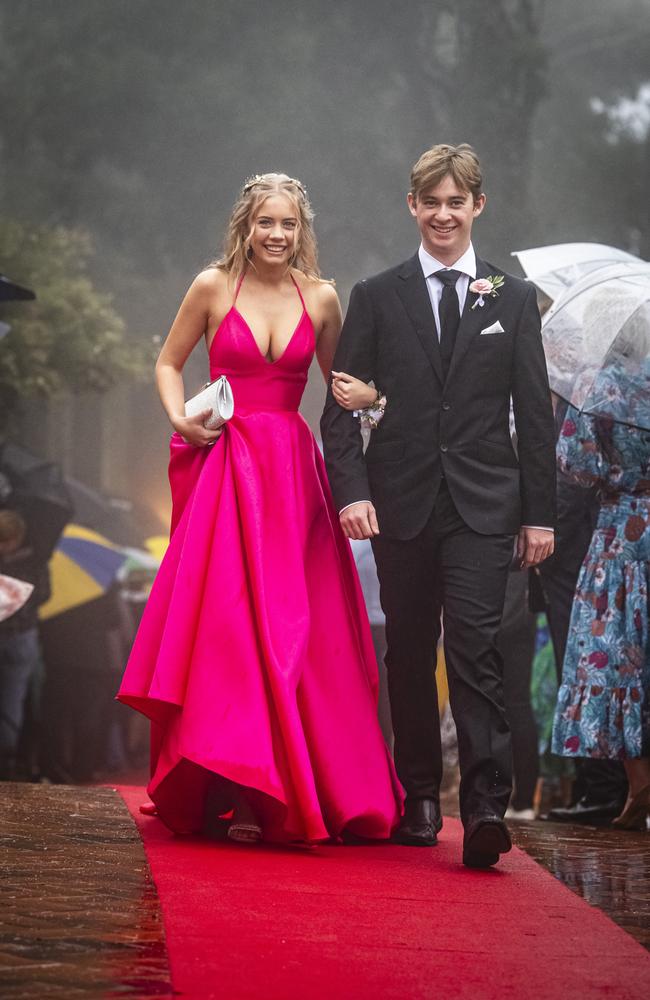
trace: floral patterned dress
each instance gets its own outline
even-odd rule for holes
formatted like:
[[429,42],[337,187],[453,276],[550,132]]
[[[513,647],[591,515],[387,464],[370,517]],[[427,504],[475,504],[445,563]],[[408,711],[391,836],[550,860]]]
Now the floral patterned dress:
[[581,485],[599,487],[601,506],[598,522],[581,568],[573,604],[562,679],[555,715],[552,746],[553,752],[562,756],[619,759],[650,756],[650,651],[648,585],[650,570],[650,432],[605,418],[584,415],[569,406],[558,443],[558,464],[562,470]]

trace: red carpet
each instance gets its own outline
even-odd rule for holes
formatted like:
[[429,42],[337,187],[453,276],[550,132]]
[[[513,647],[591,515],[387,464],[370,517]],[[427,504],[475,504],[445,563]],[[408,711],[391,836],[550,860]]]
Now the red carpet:
[[440,845],[435,850],[394,847],[322,847],[300,850],[230,845],[194,838],[174,838],[158,820],[138,814],[138,805],[147,799],[141,788],[119,788],[140,830],[162,906],[174,988],[181,997],[238,1000],[514,1000],[581,1000],[606,997],[615,1000],[646,1000],[650,993],[650,955],[605,916],[582,901],[516,848],[493,871],[472,872],[460,865],[460,823],[446,819]]

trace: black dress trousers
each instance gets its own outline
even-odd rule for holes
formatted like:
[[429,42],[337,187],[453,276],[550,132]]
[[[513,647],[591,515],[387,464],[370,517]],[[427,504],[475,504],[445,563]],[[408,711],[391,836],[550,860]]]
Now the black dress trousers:
[[494,813],[502,817],[507,807],[512,788],[512,761],[510,735],[503,704],[502,661],[496,647],[514,541],[513,535],[482,535],[470,529],[459,515],[444,480],[424,531],[411,540],[392,539],[380,535],[372,540],[380,583],[381,603],[386,616],[386,660],[398,775],[410,798],[437,798],[443,769],[435,672],[436,648],[443,614],[445,655],[452,712],[457,726],[461,775],[460,800],[461,819]]

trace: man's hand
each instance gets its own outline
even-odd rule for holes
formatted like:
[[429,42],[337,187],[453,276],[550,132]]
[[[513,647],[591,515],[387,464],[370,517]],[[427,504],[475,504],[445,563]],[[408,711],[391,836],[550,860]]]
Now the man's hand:
[[349,538],[358,540],[368,539],[379,534],[379,529],[375,509],[370,502],[362,501],[351,505],[340,513],[340,523],[344,533]]
[[554,552],[554,533],[549,530],[540,529],[529,527],[522,527],[519,532],[517,544],[517,557],[523,568],[534,566],[539,564],[549,557]]

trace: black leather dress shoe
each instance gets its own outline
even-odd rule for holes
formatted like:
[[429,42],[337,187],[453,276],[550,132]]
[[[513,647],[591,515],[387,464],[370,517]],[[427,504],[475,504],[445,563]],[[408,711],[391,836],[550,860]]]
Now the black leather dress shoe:
[[543,818],[549,821],[599,826],[609,825],[613,819],[619,816],[625,803],[619,799],[605,802],[591,801],[585,796],[572,806],[564,808],[560,807],[551,809]]
[[435,846],[437,842],[437,833],[442,827],[442,821],[439,802],[431,799],[407,799],[405,806],[405,813],[393,838],[395,843],[410,846]]
[[508,829],[504,821],[496,815],[489,814],[470,818],[466,824],[463,847],[463,865],[474,868],[487,868],[497,863],[501,854],[506,853],[511,850],[512,844]]

